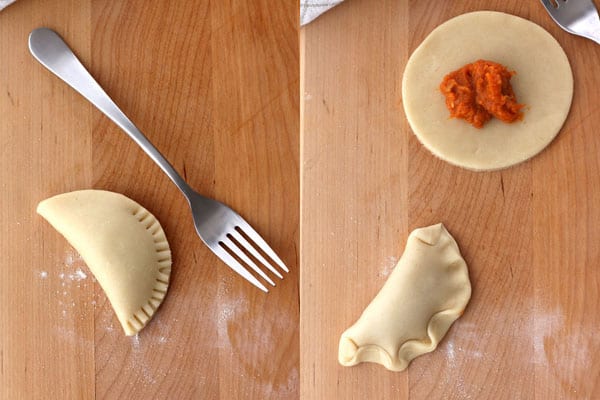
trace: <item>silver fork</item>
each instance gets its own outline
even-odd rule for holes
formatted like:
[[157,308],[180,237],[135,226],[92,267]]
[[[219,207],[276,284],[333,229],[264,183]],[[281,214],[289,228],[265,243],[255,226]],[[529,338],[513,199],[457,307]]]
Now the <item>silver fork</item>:
[[[273,274],[283,280],[283,277],[273,264],[289,273],[287,267],[257,232],[236,212],[222,203],[202,196],[191,188],[164,157],[118,107],[93,78],[58,34],[47,28],[38,28],[29,34],[29,50],[38,61],[88,100],[129,135],[168,176],[188,200],[192,213],[196,231],[204,243],[226,264],[236,272],[261,290],[268,292],[264,284],[247,269],[244,264],[271,285],[276,286],[273,281],[257,264],[250,256],[264,266]],[[267,256],[262,256],[261,251]]]
[[563,29],[568,32],[577,35],[588,38],[600,44],[600,19],[597,8],[591,0],[540,0],[553,20]]

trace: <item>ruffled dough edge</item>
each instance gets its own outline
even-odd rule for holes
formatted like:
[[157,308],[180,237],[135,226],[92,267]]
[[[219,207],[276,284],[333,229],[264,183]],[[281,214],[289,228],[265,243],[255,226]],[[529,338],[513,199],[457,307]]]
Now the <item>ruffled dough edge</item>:
[[[433,315],[428,322],[427,331],[427,338],[430,340],[410,340],[403,343],[398,350],[398,356],[396,360],[384,349],[376,344],[370,344],[359,346],[349,337],[342,335],[339,345],[339,361],[342,366],[353,366],[365,362],[373,362],[381,364],[389,370],[398,372],[406,369],[412,360],[421,355],[434,351],[451,326],[462,314],[467,304],[459,310],[454,309],[444,310]],[[354,353],[353,356],[344,358],[343,354]]]
[[157,275],[152,290],[152,294],[145,304],[144,304],[125,321],[120,321],[127,336],[131,336],[137,334],[140,330],[144,328],[156,312],[164,299],[168,289],[172,263],[172,257],[169,245],[162,227],[156,217],[138,203],[128,198],[131,202],[135,204],[134,216],[145,228],[150,233],[153,238],[155,250],[157,255]]
[[[353,366],[365,362],[374,362],[383,365],[386,369],[397,372],[405,370],[413,359],[421,355],[434,351],[454,322],[463,315],[472,293],[467,265],[454,238],[446,229],[442,222],[431,226],[416,229],[409,234],[409,238],[414,236],[416,240],[430,246],[436,245],[442,237],[442,233],[446,232],[452,247],[457,251],[459,258],[450,264],[462,264],[466,280],[468,284],[457,302],[457,306],[453,308],[442,310],[432,315],[427,324],[427,338],[404,341],[399,347],[397,360],[378,344],[368,344],[359,346],[344,332],[340,339],[338,353],[338,362],[344,366]],[[427,229],[439,227],[439,230]],[[426,232],[427,236],[421,236]],[[354,353],[351,357],[347,355]]]

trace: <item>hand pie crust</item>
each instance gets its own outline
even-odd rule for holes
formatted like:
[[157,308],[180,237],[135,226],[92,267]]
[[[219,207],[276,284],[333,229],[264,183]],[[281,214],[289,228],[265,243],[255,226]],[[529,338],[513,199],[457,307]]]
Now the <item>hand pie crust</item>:
[[54,196],[39,203],[36,211],[49,222],[78,251],[105,292],[127,336],[137,334],[149,321],[165,297],[168,288],[172,261],[169,246],[164,232],[158,220],[141,205],[121,194],[99,190],[82,190]]
[[338,360],[343,366],[351,366],[364,362],[378,363],[393,371],[402,371],[407,367],[411,360],[422,354],[433,351],[456,319],[461,316],[470,298],[471,288],[466,264],[455,241],[441,223],[424,228],[416,229],[409,235],[404,253],[381,290],[364,311],[358,321],[340,336]]

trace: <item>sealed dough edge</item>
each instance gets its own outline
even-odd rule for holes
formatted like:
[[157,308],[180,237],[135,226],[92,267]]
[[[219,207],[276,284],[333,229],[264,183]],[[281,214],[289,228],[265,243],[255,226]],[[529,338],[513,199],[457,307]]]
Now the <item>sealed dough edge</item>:
[[172,261],[170,248],[163,230],[158,220],[147,210],[136,202],[121,194],[102,190],[81,190],[57,195],[40,202],[37,207],[37,212],[53,226],[78,252],[106,294],[127,337],[136,334],[149,322],[164,299],[169,285]]
[[353,366],[363,362],[379,363],[389,370],[396,371],[403,371],[414,357],[433,351],[444,336],[454,321],[462,315],[471,295],[471,289],[467,266],[460,253],[457,243],[441,223],[427,227],[416,229],[409,235],[404,253],[382,288],[365,310],[357,322],[342,334],[339,342],[338,361],[342,366]]

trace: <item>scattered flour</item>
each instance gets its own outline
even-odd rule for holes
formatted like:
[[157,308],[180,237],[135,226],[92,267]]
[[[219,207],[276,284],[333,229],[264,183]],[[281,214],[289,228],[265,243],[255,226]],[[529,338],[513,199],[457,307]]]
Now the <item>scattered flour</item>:
[[[478,346],[481,346],[481,341],[474,341],[462,331],[456,332],[449,332],[442,342],[439,346],[439,351],[445,353],[448,364],[450,368],[458,368],[460,363],[461,364],[473,362],[484,357],[482,351],[477,350]],[[464,344],[468,348],[466,348],[461,345],[456,344],[455,339],[459,338],[460,342]]]
[[143,379],[143,383],[147,385],[153,385],[157,383],[157,375],[162,377],[166,376],[166,372],[161,372],[161,370],[154,371],[150,369],[146,360],[146,348],[141,343],[142,341],[139,334],[137,334],[133,336],[132,335],[131,340],[133,352],[133,358],[132,362],[134,367],[141,371],[141,378]]
[[261,394],[263,398],[286,399],[293,398],[298,392],[299,376],[299,372],[297,368],[293,367],[290,371],[285,382],[272,384],[272,382],[267,382],[263,384],[261,388],[262,392]]
[[381,268],[378,272],[378,276],[379,278],[386,279],[391,273],[397,264],[399,259],[395,256],[388,256],[383,264]]
[[87,278],[87,274],[84,272],[79,268],[77,268],[75,272],[71,274],[69,274],[69,279],[77,281],[79,281]]
[[[259,357],[258,363],[263,365],[258,370],[254,364],[246,366],[237,363],[237,373],[243,386],[256,389],[263,397],[278,398],[291,398],[298,393],[299,375],[297,367],[292,367],[286,375],[278,375],[277,368],[268,358],[269,350],[278,336],[296,328],[295,323],[285,314],[277,315],[267,318],[272,322],[265,324],[263,319],[257,319],[255,324],[249,321],[246,326],[240,326],[240,321],[247,321],[248,313],[253,313],[248,298],[238,292],[231,291],[231,286],[224,282],[204,316],[211,319],[207,322],[217,327],[217,340],[215,345],[220,351],[231,352],[233,357],[245,357],[246,344],[250,341],[258,348],[262,349],[265,357]],[[43,278],[59,278],[62,289],[56,292],[64,326],[53,332],[62,339],[75,343],[88,345],[71,327],[67,321],[81,317],[79,309],[73,310],[75,304],[73,296],[77,289],[96,280],[88,273],[80,256],[75,251],[68,251],[56,271],[43,274]],[[153,346],[159,345],[164,346],[164,351],[176,348],[178,354],[185,354],[180,347],[180,341],[171,339],[170,326],[161,326],[160,321],[154,320],[153,335],[136,335],[129,338],[131,348],[126,362],[129,367],[139,371],[134,384],[157,386],[170,373],[168,366],[155,367]],[[90,301],[91,305],[83,308],[93,310],[97,303],[101,310],[100,321],[96,321],[96,330],[102,329],[111,340],[123,340],[122,331],[112,324],[116,321],[111,310],[106,307],[103,299],[96,293]],[[174,325],[179,323],[176,317],[170,321]],[[261,375],[258,371],[262,371],[264,366],[267,372]],[[199,380],[207,379],[199,376]],[[89,345],[94,346],[93,340]]]
[[69,267],[73,266],[73,264],[77,262],[81,262],[82,260],[81,256],[75,251],[71,249],[72,250],[68,250],[65,254],[64,261],[65,266]]
[[446,350],[447,357],[449,362],[454,363],[456,358],[453,342],[449,340],[447,343]]
[[[88,278],[88,274],[84,271],[85,267],[85,263],[79,254],[74,249],[68,249],[65,253],[58,266],[55,275],[46,271],[39,272],[40,279],[47,279],[53,276],[57,276],[59,280],[61,289],[56,291],[57,296],[62,294],[59,304],[62,308],[61,313],[63,319],[71,318],[83,318],[84,316],[81,312],[69,315],[67,308],[75,308],[76,304],[73,297],[75,292],[73,290],[77,288],[83,288],[87,287]],[[96,302],[92,299],[91,303],[82,304],[82,306],[89,305],[95,306]],[[80,309],[84,311],[88,308],[84,307]],[[91,281],[94,282],[93,275]]]
[[139,351],[140,349],[140,341],[139,334],[137,334],[131,337],[132,348],[136,351]]
[[564,324],[564,315],[560,309],[556,309],[546,313],[542,313],[534,316],[534,363],[538,365],[546,365],[548,362],[544,345],[545,339],[552,336],[561,330]]
[[244,297],[239,297],[232,299],[226,299],[221,296],[218,305],[219,310],[217,317],[218,340],[217,347],[220,348],[230,348],[231,346],[228,330],[228,324],[230,320],[235,319],[235,314],[246,312],[248,309],[248,302]]
[[48,276],[48,272],[46,271],[40,271],[39,273],[39,277],[42,279],[46,279]]
[[534,351],[534,362],[537,370],[548,370],[555,376],[551,383],[555,392],[562,392],[563,398],[589,398],[581,393],[592,389],[593,385],[590,386],[589,373],[593,370],[594,360],[593,349],[600,347],[600,337],[589,332],[595,332],[597,325],[590,319],[583,320],[579,324],[578,329],[571,329],[572,321],[568,324],[565,312],[558,306],[553,309],[540,311],[533,315],[534,323],[533,341]]
[[61,326],[52,328],[52,332],[54,336],[62,340],[74,345],[86,347],[94,347],[94,342],[92,338],[85,338],[80,335],[75,333],[73,329]]

